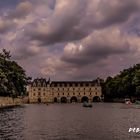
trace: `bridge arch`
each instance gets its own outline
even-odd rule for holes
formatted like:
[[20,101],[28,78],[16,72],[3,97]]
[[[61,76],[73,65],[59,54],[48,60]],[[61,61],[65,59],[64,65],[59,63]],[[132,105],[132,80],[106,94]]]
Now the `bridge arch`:
[[42,98],[38,97],[38,103],[41,103],[41,99]]
[[63,96],[63,98],[62,96],[60,100],[61,102],[62,103],[67,103],[67,98]]
[[98,96],[94,96],[93,98],[93,102],[100,102],[100,97]]
[[58,103],[56,102],[58,101],[56,97],[54,99],[54,103]]
[[78,102],[78,100],[76,96],[72,96],[70,99],[71,104],[73,102]]
[[88,102],[89,100],[90,99],[86,96],[83,96],[81,100],[81,102]]

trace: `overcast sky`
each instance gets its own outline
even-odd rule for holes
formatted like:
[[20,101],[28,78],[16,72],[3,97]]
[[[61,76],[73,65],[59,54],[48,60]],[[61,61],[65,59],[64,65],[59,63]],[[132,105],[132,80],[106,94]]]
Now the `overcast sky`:
[[49,77],[54,80],[91,80],[97,77],[103,78],[117,74],[122,70],[140,62],[140,0],[0,0],[0,48],[5,48],[11,51],[12,59],[16,60],[26,71],[29,76],[34,77]]

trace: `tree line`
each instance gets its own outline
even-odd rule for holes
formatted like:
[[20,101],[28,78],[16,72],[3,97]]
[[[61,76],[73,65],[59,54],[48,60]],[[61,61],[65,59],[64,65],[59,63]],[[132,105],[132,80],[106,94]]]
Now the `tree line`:
[[105,80],[101,80],[102,90],[104,96],[106,100],[117,98],[130,98],[134,97],[136,98],[140,98],[140,64],[137,64],[127,69],[125,69],[122,71],[117,75],[113,77],[106,77],[108,78],[104,81]]

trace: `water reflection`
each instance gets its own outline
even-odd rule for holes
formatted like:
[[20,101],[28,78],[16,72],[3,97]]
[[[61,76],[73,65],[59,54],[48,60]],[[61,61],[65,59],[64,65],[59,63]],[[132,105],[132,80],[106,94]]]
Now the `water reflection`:
[[129,128],[132,127],[140,128],[139,124],[140,120],[139,113],[140,115],[140,106],[136,105],[128,106],[124,104],[100,103],[97,104],[95,103],[92,108],[86,108],[82,107],[82,104],[52,104],[48,106],[40,104],[28,105],[24,105],[20,107],[0,110],[0,140],[103,140],[101,139],[108,140],[119,140],[123,139],[138,140],[140,139],[140,133],[128,133]]

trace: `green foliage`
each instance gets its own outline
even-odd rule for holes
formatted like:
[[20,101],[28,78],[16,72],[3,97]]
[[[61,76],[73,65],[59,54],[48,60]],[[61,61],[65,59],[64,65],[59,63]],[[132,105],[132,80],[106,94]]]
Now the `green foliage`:
[[15,97],[23,95],[27,94],[26,93],[26,86],[28,82],[28,78],[26,76],[25,72],[22,67],[18,65],[15,61],[11,61],[10,58],[11,58],[10,53],[11,52],[7,52],[4,48],[1,54],[0,52],[0,96],[8,96]]
[[108,77],[105,82],[103,87],[104,89],[103,94],[104,92],[105,97],[110,98],[117,98],[134,97],[140,97],[140,64],[138,64],[134,65],[135,66],[128,68],[130,69],[126,69],[120,72],[120,74],[119,74],[112,78],[113,77]]

